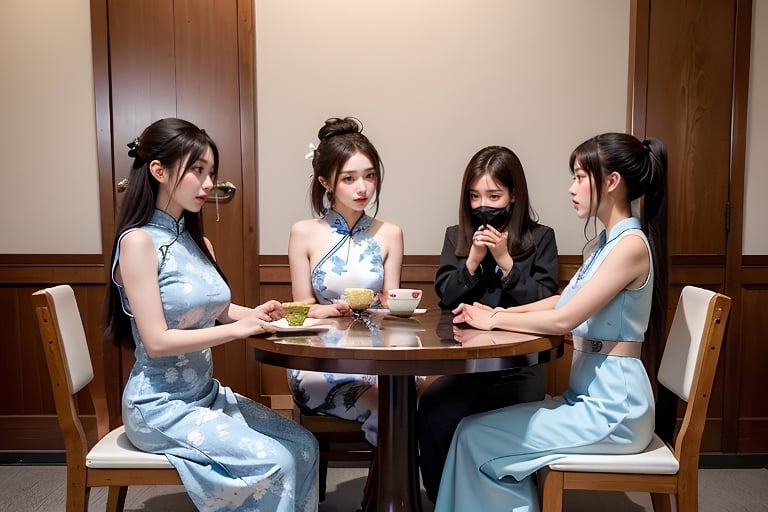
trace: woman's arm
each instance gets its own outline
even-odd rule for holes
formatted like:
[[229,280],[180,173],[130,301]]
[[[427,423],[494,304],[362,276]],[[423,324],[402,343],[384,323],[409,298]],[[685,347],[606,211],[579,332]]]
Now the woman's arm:
[[117,272],[131,307],[144,346],[149,357],[171,356],[212,347],[234,340],[269,331],[273,332],[275,328],[255,314],[247,315],[238,321],[208,328],[184,330],[180,329],[169,329],[166,322],[160,295],[157,271],[158,265],[157,255],[150,236],[142,230],[135,230],[125,235],[120,243],[120,254]]
[[383,256],[384,272],[383,290],[395,289],[400,287],[401,271],[403,258],[404,246],[403,231],[399,226],[388,222],[382,226],[381,235],[381,240],[383,243],[384,252]]
[[455,309],[454,323],[466,322],[476,328],[489,330],[495,328],[515,331],[546,334],[566,334],[602,308],[622,290],[648,273],[650,262],[647,247],[641,237],[629,235],[620,240],[586,284],[565,304],[560,309],[532,310],[522,313],[513,310],[491,311],[464,304]]
[[501,304],[516,304],[521,305],[531,303],[558,293],[558,254],[554,231],[550,227],[540,225],[534,231],[535,251],[526,258],[516,260],[514,265],[508,274],[501,279],[502,291],[507,298]]
[[311,281],[310,257],[308,244],[311,239],[311,220],[305,220],[294,223],[291,229],[289,237],[288,250],[289,265],[291,281],[292,295],[294,301],[309,303],[314,303],[315,299]]
[[435,290],[440,300],[439,305],[443,308],[452,308],[459,304],[480,282],[480,276],[470,272],[466,265],[467,258],[460,258],[455,255],[458,232],[458,226],[453,226],[446,229],[443,246],[440,257],[440,262],[435,281]]
[[396,289],[400,287],[401,272],[404,248],[403,231],[398,225],[384,221],[375,236],[382,250],[382,255],[384,270],[384,275],[382,289],[378,296],[378,298],[384,308],[388,307],[387,291],[391,289]]
[[[250,315],[255,314],[267,323],[282,318],[284,314],[281,303],[274,301],[269,301],[255,308],[249,308],[232,303],[221,313],[217,319],[221,324],[234,322],[245,318]],[[209,239],[204,237],[204,242],[215,261],[215,253]]]

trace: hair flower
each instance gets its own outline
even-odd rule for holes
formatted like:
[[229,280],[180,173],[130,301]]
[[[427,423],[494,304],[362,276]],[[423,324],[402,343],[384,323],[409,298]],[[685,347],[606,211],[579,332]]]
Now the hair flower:
[[131,158],[137,158],[138,156],[138,149],[139,141],[138,137],[135,137],[133,141],[127,144],[128,149],[129,147],[128,156]]
[[312,143],[311,142],[308,146],[310,150],[304,157],[307,160],[311,159],[315,156],[314,155],[318,148]]

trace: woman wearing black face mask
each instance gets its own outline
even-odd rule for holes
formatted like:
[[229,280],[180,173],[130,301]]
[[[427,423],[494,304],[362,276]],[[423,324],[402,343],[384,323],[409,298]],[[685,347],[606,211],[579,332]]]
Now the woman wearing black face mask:
[[[491,145],[479,151],[469,161],[463,177],[459,213],[459,224],[447,228],[435,285],[442,309],[452,309],[461,304],[478,302],[488,306],[504,308],[533,302],[556,294],[558,290],[558,261],[554,230],[538,223],[530,207],[526,179],[520,160],[509,148]],[[446,376],[434,379],[424,390],[419,399],[418,426],[421,471],[427,496],[435,502],[443,467],[454,431],[459,421],[466,416],[519,403],[543,399],[545,390],[543,368],[534,367],[528,369]]]

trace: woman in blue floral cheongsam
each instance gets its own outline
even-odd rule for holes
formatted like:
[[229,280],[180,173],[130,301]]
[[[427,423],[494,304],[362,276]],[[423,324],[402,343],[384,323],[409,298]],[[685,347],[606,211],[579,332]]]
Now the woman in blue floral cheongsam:
[[252,309],[232,304],[229,287],[202,232],[201,209],[217,178],[218,149],[205,131],[184,120],[169,118],[152,123],[129,147],[133,163],[113,249],[112,280],[107,296],[106,331],[117,344],[135,348],[135,363],[124,390],[122,412],[127,436],[140,450],[165,454],[179,473],[185,488],[197,508],[204,511],[316,511],[318,499],[318,447],[313,435],[294,422],[220,384],[212,375],[211,347],[275,329],[269,322],[283,317],[282,304],[273,300]]
[[[292,226],[289,243],[289,259],[294,300],[313,304],[308,316],[318,318],[351,315],[352,311],[342,297],[346,288],[367,288],[379,293],[379,299],[386,302],[383,291],[398,288],[403,252],[403,233],[399,226],[373,218],[366,213],[365,208],[374,201],[378,204],[382,178],[382,164],[376,149],[362,132],[362,125],[354,118],[333,118],[326,121],[319,131],[320,145],[310,153],[314,174],[311,190],[313,210],[321,217],[298,221]],[[304,413],[324,414],[360,421],[367,440],[376,446],[378,421],[378,392],[376,376],[324,373],[299,370],[288,370],[288,381],[296,403]]]

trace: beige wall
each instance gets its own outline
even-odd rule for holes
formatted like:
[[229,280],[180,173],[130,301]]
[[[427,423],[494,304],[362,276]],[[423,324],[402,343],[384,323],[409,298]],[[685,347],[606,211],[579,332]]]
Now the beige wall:
[[89,0],[3,0],[0,4],[0,67],[2,74],[0,101],[0,152],[3,156],[0,210],[0,253],[101,253],[95,118],[91,48]]
[[599,131],[625,131],[628,64],[629,0],[532,1],[486,0],[482,1],[402,0],[375,2],[340,0],[333,2],[256,0],[258,135],[262,254],[286,254],[289,228],[294,221],[312,215],[307,201],[312,166],[303,157],[326,117],[352,115],[362,120],[367,134],[380,152],[386,169],[379,218],[400,224],[405,232],[405,254],[439,254],[446,226],[457,222],[460,180],[468,160],[478,149],[491,144],[509,145],[520,157],[527,173],[533,204],[543,222],[556,228],[560,253],[579,253],[584,243],[582,223],[575,218],[567,192],[570,181],[567,165],[571,149]]
[[[380,218],[400,223],[405,228],[407,254],[438,253],[445,225],[455,221],[459,177],[470,155],[483,144],[508,144],[520,154],[530,179],[534,203],[544,222],[557,227],[561,254],[577,253],[581,247],[580,226],[568,208],[566,163],[571,147],[596,131],[623,128],[627,51],[615,41],[626,41],[628,1],[594,0],[547,2],[400,0],[380,3],[339,0],[332,2],[257,0],[261,246],[265,254],[285,254],[289,224],[310,214],[306,198],[311,169],[303,157],[322,120],[331,115],[357,114],[366,124],[366,131],[382,153],[387,172]],[[3,71],[0,99],[0,143],[3,198],[0,204],[0,253],[97,253],[101,252],[88,0],[0,1],[0,65]],[[754,4],[744,254],[768,254],[768,238],[764,226],[768,171],[768,98],[761,93],[768,78],[768,4],[759,0]],[[595,69],[608,83],[592,79]],[[556,8],[555,24],[545,23]],[[336,75],[345,77],[343,85],[333,80]]]
[[744,234],[743,253],[753,255],[768,254],[768,233],[765,220],[768,210],[766,199],[768,188],[768,97],[767,89],[768,85],[768,1],[756,0],[753,4],[753,19],[748,126],[746,157],[745,202]]

